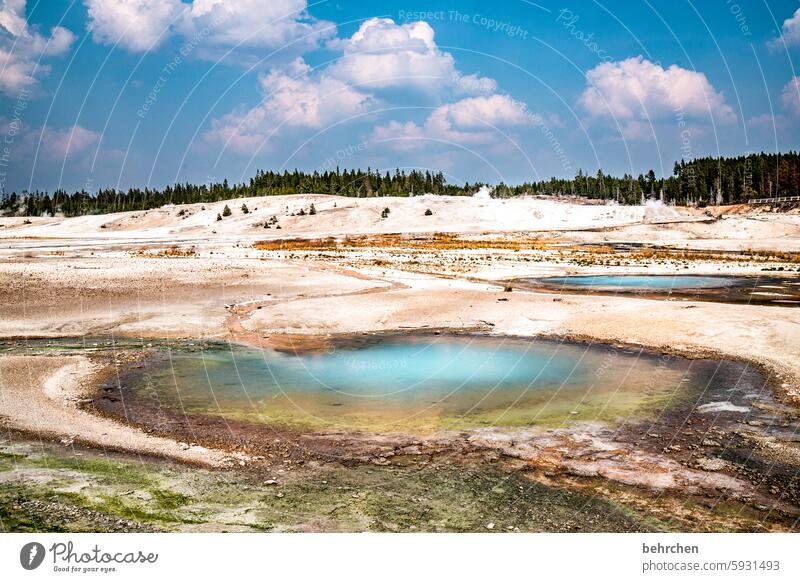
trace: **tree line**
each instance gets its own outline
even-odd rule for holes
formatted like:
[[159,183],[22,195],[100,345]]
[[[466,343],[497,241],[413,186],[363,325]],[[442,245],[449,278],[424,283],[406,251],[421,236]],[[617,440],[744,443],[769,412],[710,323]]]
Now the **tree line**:
[[[131,188],[126,191],[109,188],[90,193],[83,190],[71,193],[61,189],[52,193],[44,192],[3,193],[0,202],[0,215],[45,216],[60,213],[66,216],[145,210],[169,204],[209,203],[232,198],[289,194],[318,193],[353,197],[410,196],[427,193],[439,195],[473,195],[484,183],[448,184],[442,172],[410,171],[381,172],[372,170],[339,170],[319,172],[259,171],[247,182],[231,185],[226,181],[200,185],[178,183],[163,189]],[[593,175],[580,169],[572,179],[556,178],[510,186],[502,182],[493,188],[492,197],[509,197],[525,195],[575,196],[616,201],[621,204],[638,204],[648,198],[660,199],[669,204],[686,205],[728,204],[745,202],[752,198],[800,195],[800,154],[791,151],[784,154],[760,153],[728,158],[701,158],[675,163],[672,176],[660,178],[651,170],[636,177],[628,174],[618,177],[607,175],[600,169]]]
[[124,191],[111,188],[98,190],[94,195],[84,190],[70,193],[60,189],[52,193],[42,192],[4,193],[0,202],[0,215],[43,216],[59,213],[68,216],[126,211],[141,211],[171,204],[209,203],[234,198],[291,194],[317,193],[356,197],[393,196],[410,196],[426,193],[441,195],[471,195],[481,187],[481,183],[460,185],[448,184],[442,172],[435,173],[414,170],[407,173],[398,169],[393,173],[368,170],[337,170],[309,173],[296,170],[289,172],[259,171],[248,182],[232,185],[226,180],[209,184],[176,183],[163,189],[134,188]]
[[773,154],[761,153],[725,158],[708,157],[674,163],[672,176],[658,179],[653,170],[635,177],[629,174],[618,177],[606,175],[599,169],[594,176],[579,169],[573,179],[552,178],[546,181],[525,183],[515,186],[497,185],[494,195],[500,197],[534,193],[545,195],[579,196],[607,200],[612,199],[622,204],[639,204],[646,198],[660,199],[669,204],[685,205],[733,204],[746,202],[752,198],[767,198],[800,195],[800,154],[791,151],[783,154]]

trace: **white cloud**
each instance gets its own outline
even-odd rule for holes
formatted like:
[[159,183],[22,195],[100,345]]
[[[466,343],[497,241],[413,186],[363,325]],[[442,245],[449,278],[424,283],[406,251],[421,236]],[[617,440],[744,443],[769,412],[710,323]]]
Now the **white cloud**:
[[531,121],[525,104],[505,95],[493,95],[486,97],[467,98],[452,104],[445,105],[437,109],[434,115],[446,121],[447,125],[460,129],[486,128],[486,126],[504,126],[525,124]]
[[388,124],[374,127],[372,138],[373,141],[379,143],[387,143],[394,149],[400,151],[407,151],[418,149],[424,141],[425,137],[424,130],[415,123],[410,121],[405,123],[391,120]]
[[41,78],[49,73],[50,67],[40,61],[45,58],[63,55],[69,48],[75,37],[69,30],[62,27],[54,27],[49,36],[42,35],[35,28],[28,26],[25,14],[26,0],[7,0],[0,8],[0,92],[12,95],[19,93],[22,89],[35,87]]
[[792,114],[800,116],[800,76],[796,76],[784,86],[781,96],[781,101],[784,107]]
[[527,106],[523,103],[505,95],[492,95],[462,99],[457,102],[440,106],[433,110],[422,127],[412,122],[402,123],[394,121],[374,129],[372,139],[377,142],[388,141],[396,149],[409,149],[419,146],[422,140],[439,140],[464,144],[485,145],[496,141],[498,130],[535,123],[539,116],[528,111]]
[[766,113],[755,116],[750,117],[747,121],[747,125],[750,127],[773,127],[776,123],[776,118],[770,114]]
[[244,46],[277,49],[294,43],[296,51],[312,48],[335,33],[334,23],[313,19],[307,14],[307,0],[271,0],[267,2],[260,0],[194,0],[191,7],[190,16],[183,24],[186,36],[204,36],[203,31],[211,29],[208,39],[214,45],[230,47],[240,43]]
[[294,51],[310,49],[335,32],[335,28],[331,23],[314,19],[307,14],[307,0],[197,0],[187,4],[179,0],[85,0],[89,13],[89,28],[97,42],[112,44],[116,42],[132,52],[142,52],[156,47],[169,37],[177,35],[196,45],[200,56],[219,57],[223,49],[235,47],[277,49],[291,45]]
[[100,135],[77,124],[70,127],[59,129],[55,129],[45,126],[26,134],[23,139],[22,146],[22,151],[29,154],[35,152],[39,147],[39,154],[44,160],[57,162],[67,160],[72,160],[97,142]]
[[680,116],[695,118],[712,117],[720,123],[730,123],[735,121],[736,115],[730,106],[726,104],[724,94],[714,88],[703,73],[692,71],[673,65],[665,69],[639,56],[616,62],[604,62],[587,72],[587,87],[579,98],[579,104],[593,117],[614,118],[631,138],[644,136],[643,127],[649,128],[649,122],[669,117],[676,118]]
[[11,120],[0,115],[0,133],[5,134],[12,130],[14,135],[19,138],[18,148],[14,148],[13,159],[30,161],[37,152],[39,157],[47,161],[62,161],[66,159],[73,159],[99,141],[99,134],[77,124],[60,129],[55,129],[45,126],[29,130],[17,120]]
[[793,16],[785,20],[782,27],[782,33],[780,37],[769,42],[768,45],[770,49],[776,51],[786,47],[800,46],[800,7],[795,12]]
[[765,113],[748,118],[747,123],[748,127],[754,130],[766,131],[771,135],[778,133],[790,133],[794,130],[793,125],[796,118],[795,114],[785,115],[776,113],[775,115]]
[[48,44],[43,50],[44,56],[61,56],[67,52],[75,39],[75,35],[69,30],[59,26],[52,29]]
[[373,96],[356,90],[340,80],[324,75],[313,77],[309,67],[300,58],[286,67],[275,69],[260,78],[261,91],[264,97],[260,104],[248,110],[233,112],[213,121],[211,129],[205,134],[206,141],[222,143],[227,148],[240,153],[253,153],[269,141],[270,137],[282,131],[293,128],[319,129],[331,124],[368,111],[374,102]]
[[7,0],[0,8],[0,25],[4,28],[11,34],[15,36],[22,36],[27,30],[27,22],[25,16],[25,0]]
[[85,0],[89,18],[88,28],[96,42],[111,44],[117,43],[121,46],[135,52],[139,52],[154,48],[171,35],[171,27],[187,8],[180,0]]
[[237,110],[214,120],[204,136],[205,143],[221,143],[225,149],[250,154],[267,146],[272,136],[295,130],[321,129],[332,124],[373,110],[384,89],[410,88],[443,98],[466,94],[475,95],[435,108],[421,127],[414,123],[393,121],[373,129],[373,139],[379,141],[392,140],[394,148],[401,149],[420,139],[443,140],[464,143],[488,143],[497,136],[496,128],[532,123],[536,116],[529,115],[526,105],[507,96],[490,93],[497,86],[493,80],[473,75],[464,75],[456,69],[453,56],[438,49],[434,41],[434,31],[427,23],[419,22],[397,25],[390,19],[374,18],[364,22],[350,38],[331,41],[328,47],[344,51],[341,59],[315,72],[299,58],[287,66],[275,68],[259,79],[263,101],[258,106]]
[[434,29],[427,23],[421,21],[397,25],[391,18],[372,18],[362,23],[358,30],[349,39],[340,39],[330,43],[331,48],[342,48],[343,57],[328,68],[329,74],[345,81],[372,89],[409,88],[434,93],[446,89],[458,94],[486,94],[496,90],[496,82],[492,79],[475,75],[465,75],[456,69],[453,55],[439,49],[434,40]]

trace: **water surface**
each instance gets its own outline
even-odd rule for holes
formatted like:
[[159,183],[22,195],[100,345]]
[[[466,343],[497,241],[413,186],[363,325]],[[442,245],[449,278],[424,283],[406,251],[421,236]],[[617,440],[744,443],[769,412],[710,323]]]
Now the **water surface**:
[[721,288],[743,284],[746,279],[736,277],[689,275],[587,275],[581,276],[549,277],[540,280],[551,285],[586,287],[600,289],[623,290],[643,290],[666,291],[674,289],[704,289]]
[[635,418],[686,395],[689,389],[705,387],[721,378],[720,365],[730,368],[739,364],[686,359],[612,347],[552,341],[464,336],[426,336],[380,339],[363,346],[333,349],[324,353],[288,354],[242,347],[212,349],[190,352],[172,351],[170,357],[148,362],[131,387],[133,396],[149,398],[177,412],[213,414],[235,419],[317,429],[326,428],[365,430],[411,430],[422,431],[496,425],[559,425],[573,421],[611,421]]
[[512,283],[519,286],[562,291],[568,293],[640,295],[649,298],[711,301],[731,303],[769,305],[787,307],[800,307],[800,279],[789,276],[737,276],[675,274],[671,275],[623,274],[613,275],[577,275],[557,277],[529,278],[518,279]]

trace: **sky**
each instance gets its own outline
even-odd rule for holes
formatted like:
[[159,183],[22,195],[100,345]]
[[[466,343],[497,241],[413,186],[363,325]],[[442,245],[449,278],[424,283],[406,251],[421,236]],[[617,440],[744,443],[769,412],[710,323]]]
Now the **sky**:
[[591,1],[461,1],[147,0],[0,0],[0,187],[1,191],[161,187],[176,182],[247,181],[258,169],[322,171],[338,167],[443,171],[449,182],[517,183],[583,172],[638,175],[652,168],[658,176],[669,176],[677,159],[797,150],[800,137],[800,4],[797,0]]

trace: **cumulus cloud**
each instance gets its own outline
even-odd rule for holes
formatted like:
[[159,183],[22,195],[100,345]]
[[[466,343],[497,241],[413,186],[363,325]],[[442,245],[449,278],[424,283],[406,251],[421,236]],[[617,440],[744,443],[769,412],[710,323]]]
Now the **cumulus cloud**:
[[443,120],[447,120],[447,125],[461,129],[469,129],[482,128],[488,126],[506,126],[526,123],[530,121],[527,106],[523,103],[505,95],[493,95],[486,97],[469,98],[438,108],[435,113]]
[[388,145],[393,149],[399,151],[411,151],[420,148],[425,142],[426,137],[424,129],[415,123],[411,121],[404,123],[394,120],[384,125],[380,125],[375,127],[372,133],[372,141],[375,143],[384,143]]
[[784,86],[781,96],[781,102],[788,112],[800,116],[800,76],[796,76]]
[[300,58],[287,66],[275,69],[260,77],[260,88],[264,97],[260,104],[248,110],[233,112],[213,121],[211,129],[205,134],[206,141],[221,143],[227,148],[239,153],[253,153],[266,144],[273,135],[293,128],[320,129],[331,124],[368,111],[374,102],[374,96],[356,90],[342,81],[325,75],[312,76],[310,67]]
[[376,90],[394,88],[413,89],[434,93],[447,89],[456,94],[486,95],[496,90],[496,82],[490,78],[463,74],[457,69],[452,55],[439,49],[434,41],[434,29],[427,23],[422,21],[399,24],[388,18],[372,18],[362,23],[358,30],[348,39],[338,39],[330,43],[331,48],[342,49],[342,58],[329,67],[329,74],[345,81]]
[[528,111],[526,104],[505,95],[490,95],[463,99],[454,103],[440,106],[433,110],[421,127],[412,122],[402,123],[396,121],[374,128],[372,139],[377,142],[390,142],[395,149],[411,149],[419,146],[422,140],[438,140],[466,144],[489,144],[496,141],[497,130],[536,123],[541,117]]
[[328,48],[342,51],[342,58],[315,72],[300,58],[287,65],[275,68],[260,78],[261,104],[251,108],[243,108],[213,120],[204,137],[205,143],[220,143],[226,149],[245,154],[253,153],[267,145],[272,136],[295,130],[321,129],[334,123],[374,110],[377,103],[391,102],[391,89],[410,89],[434,96],[438,100],[462,99],[435,108],[422,126],[409,122],[393,121],[373,129],[373,139],[380,141],[392,139],[400,150],[412,141],[423,138],[474,143],[493,139],[491,128],[529,123],[535,118],[528,113],[525,104],[503,95],[493,94],[496,84],[493,80],[475,75],[465,75],[456,68],[453,56],[436,47],[433,29],[425,22],[398,24],[387,18],[374,18],[364,22],[351,37],[329,42]]
[[25,0],[7,0],[0,8],[0,25],[4,28],[11,34],[15,36],[22,36],[27,30],[27,23],[25,15],[25,8],[26,4]]
[[238,48],[278,49],[291,45],[296,51],[314,47],[334,33],[335,27],[331,23],[314,19],[307,14],[307,0],[194,0],[190,4],[177,0],[84,0],[89,12],[89,27],[96,41],[111,44],[118,42],[123,47],[133,52],[141,52],[154,48],[171,36],[179,36],[198,45],[198,55],[216,57],[222,53],[219,49]]
[[783,113],[766,113],[750,117],[747,121],[748,127],[772,130],[790,128],[794,130],[794,125],[800,116],[800,76],[796,76],[783,86],[780,97],[780,102],[782,107]]
[[209,42],[215,45],[228,47],[240,44],[244,46],[275,49],[294,44],[297,51],[312,48],[335,33],[335,27],[333,23],[312,18],[307,14],[307,0],[271,0],[267,2],[260,0],[194,0],[191,7],[190,16],[183,24],[185,36],[202,36],[204,30],[213,30],[208,36]]
[[37,129],[25,134],[22,144],[22,151],[30,155],[37,150],[42,159],[55,162],[69,160],[73,160],[97,142],[99,138],[99,134],[76,124],[70,127],[60,129],[56,129],[46,126]]
[[784,21],[782,28],[782,33],[778,38],[773,40],[768,43],[769,48],[776,51],[786,47],[800,46],[800,8],[798,8],[792,16]]
[[135,52],[141,52],[158,46],[164,39],[169,37],[176,20],[186,11],[186,6],[179,0],[85,0],[89,18],[88,27],[95,41],[100,43],[113,44],[117,43],[121,46]]
[[664,118],[682,116],[693,118],[712,117],[720,123],[730,123],[736,120],[735,112],[725,101],[724,94],[714,88],[703,73],[688,70],[675,65],[664,68],[639,56],[616,62],[604,62],[587,72],[587,85],[578,102],[593,117],[614,118],[631,138],[642,137],[650,122]]
[[52,29],[49,36],[41,35],[36,28],[28,25],[25,14],[26,4],[25,0],[7,0],[0,8],[0,92],[10,95],[18,94],[22,89],[35,87],[41,78],[49,73],[49,65],[41,62],[43,58],[59,56],[66,53],[74,40],[74,35],[67,29],[57,26]]
[[99,140],[99,134],[78,124],[58,129],[45,126],[29,129],[21,123],[19,119],[10,119],[0,115],[0,133],[6,135],[11,134],[19,140],[15,143],[19,147],[13,147],[13,158],[18,161],[30,162],[36,154],[42,161],[55,162],[74,159],[86,151]]

